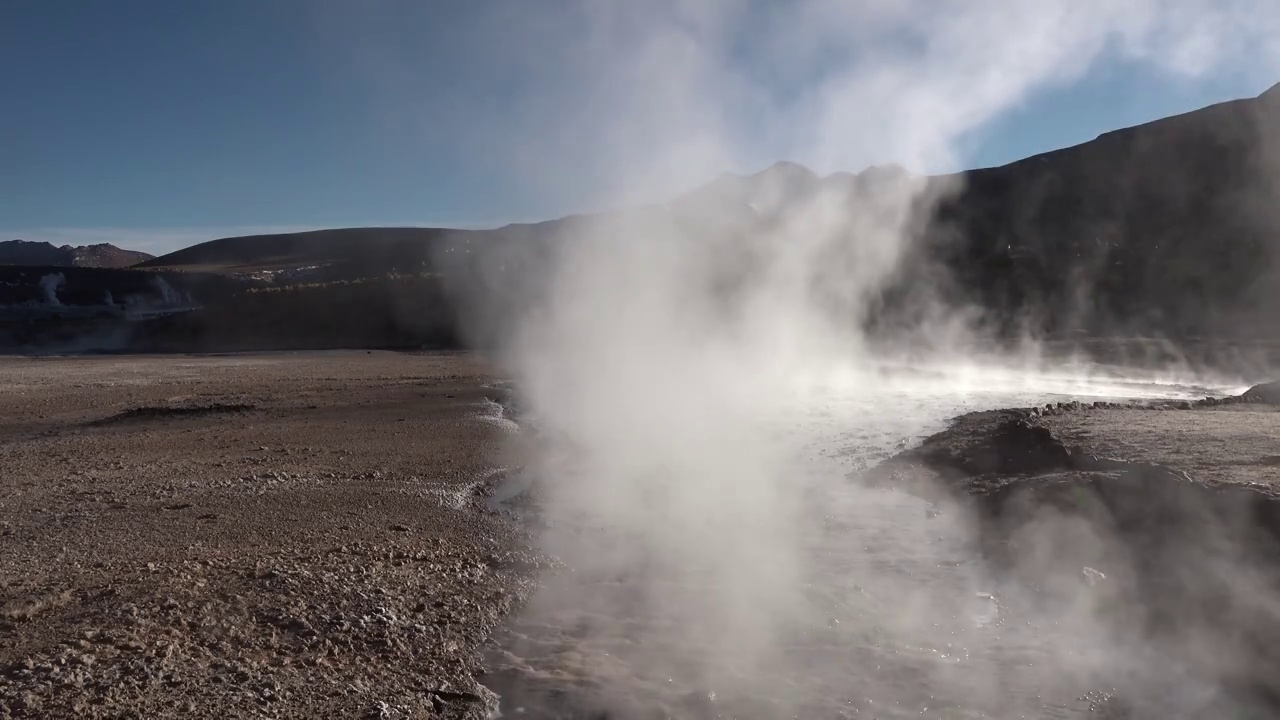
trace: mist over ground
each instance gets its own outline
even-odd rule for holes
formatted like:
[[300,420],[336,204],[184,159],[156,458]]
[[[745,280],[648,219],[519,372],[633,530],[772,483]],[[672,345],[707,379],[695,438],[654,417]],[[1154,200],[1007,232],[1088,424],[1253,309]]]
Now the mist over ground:
[[[945,552],[925,548],[936,529],[920,506],[849,488],[847,473],[886,455],[876,429],[892,425],[903,439],[925,435],[960,408],[1042,403],[1046,393],[1098,399],[1126,395],[1098,377],[1146,383],[1140,394],[1169,397],[1239,391],[1241,379],[1129,376],[1085,363],[1068,367],[1040,341],[1053,333],[1131,329],[1193,314],[1175,308],[1098,306],[1096,280],[1139,253],[1167,252],[1186,264],[1202,260],[1177,248],[1209,218],[1239,217],[1245,254],[1272,252],[1275,133],[1258,118],[1277,103],[1274,90],[1234,113],[1217,140],[1183,149],[1212,169],[1227,164],[1231,186],[1200,207],[1201,185],[1164,187],[1160,163],[1124,134],[1098,140],[1089,187],[1072,162],[1045,155],[990,183],[982,173],[928,177],[894,166],[820,177],[800,165],[781,163],[751,177],[726,176],[670,204],[580,218],[554,229],[555,253],[518,297],[516,320],[489,334],[514,377],[525,420],[538,433],[537,452],[525,470],[540,484],[547,546],[571,565],[530,608],[524,650],[563,641],[576,658],[549,661],[586,699],[579,711],[635,712],[667,691],[661,679],[748,716],[831,716],[840,676],[861,687],[882,665],[860,647],[935,648],[940,635],[994,665],[905,663],[878,688],[901,715],[1002,717],[1036,708],[1029,698],[1123,681],[1139,717],[1217,707],[1166,687],[1175,678],[1196,677],[1205,697],[1217,697],[1213,673],[1140,673],[1160,652],[1148,636],[1120,634],[1075,566],[1052,583],[1050,612],[1010,586],[1003,602],[1025,607],[1018,621],[1053,629],[1031,636],[1025,658],[966,624],[973,613],[939,597],[959,593],[967,604],[990,578],[914,583],[900,569],[973,562],[965,513],[948,505]],[[966,3],[801,3],[770,10],[741,2],[580,7],[586,32],[567,53],[592,60],[577,78],[587,99],[607,98],[521,152],[532,172],[554,177],[584,163],[619,205],[718,167],[752,166],[764,151],[824,168],[861,168],[888,157],[911,169],[945,166],[955,159],[959,140],[1047,85],[1078,79],[1100,58],[1118,56],[1191,77],[1218,71],[1229,58],[1276,65],[1261,35],[1280,15],[1252,4]],[[1275,316],[1265,263],[1225,313],[1198,307],[1190,331],[1228,322],[1236,332],[1255,333]],[[1042,558],[1079,541],[1127,553],[1119,541],[1046,523],[1023,528]],[[1028,268],[1012,251],[1015,245],[1046,261],[1043,294],[1010,295],[1008,277]],[[1198,225],[1143,214],[1144,197],[1183,196]],[[1003,262],[1005,288],[956,275],[952,255],[967,256],[979,274]],[[1127,278],[1130,284],[1177,284],[1173,266],[1147,257],[1153,276]],[[1088,223],[1109,200],[1133,214],[1105,226]],[[779,99],[758,73],[796,81],[797,92]],[[1070,181],[1074,192],[1047,207],[1030,199]],[[736,63],[743,41],[762,49],[759,67]],[[1244,560],[1223,566],[1224,582],[1253,576]],[[860,587],[890,605],[848,605]],[[1039,237],[991,237],[988,231],[1010,229]]]

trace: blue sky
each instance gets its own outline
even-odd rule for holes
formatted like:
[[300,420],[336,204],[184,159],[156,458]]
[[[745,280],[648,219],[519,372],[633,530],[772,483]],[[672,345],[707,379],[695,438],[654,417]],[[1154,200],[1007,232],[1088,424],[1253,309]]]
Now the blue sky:
[[[297,0],[117,1],[11,0],[0,3],[0,240],[18,237],[76,243],[109,241],[155,252],[222,235],[261,230],[381,224],[481,226],[558,216],[599,206],[601,174],[617,168],[584,159],[633,140],[643,157],[646,143],[670,143],[661,109],[637,125],[635,108],[646,108],[646,78],[627,63],[600,66],[601,48],[579,43],[598,23],[569,0],[534,3],[537,13],[514,9],[512,3],[387,0],[365,3],[326,3]],[[1102,52],[1093,63],[1031,87],[955,140],[953,164],[968,167],[993,165],[1088,140],[1102,132],[1233,98],[1255,95],[1278,80],[1228,65],[1188,77],[1119,53]],[[718,169],[744,171],[768,164],[775,146],[752,121],[731,121],[739,166]],[[752,75],[768,97],[784,97],[823,65],[797,64],[796,74]],[[578,144],[580,106],[607,117],[613,101],[629,120],[615,133],[585,133]],[[673,192],[716,174],[711,159],[659,184]],[[765,65],[752,49],[753,42],[737,42],[717,62]],[[566,128],[558,144],[540,145],[556,128]],[[617,88],[626,82],[636,83],[625,98]]]

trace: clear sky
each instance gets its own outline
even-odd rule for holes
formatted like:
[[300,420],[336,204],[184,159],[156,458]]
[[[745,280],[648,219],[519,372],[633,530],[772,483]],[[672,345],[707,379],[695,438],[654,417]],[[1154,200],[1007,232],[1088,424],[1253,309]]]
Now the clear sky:
[[[927,19],[908,17],[915,0],[905,0],[902,16],[824,15],[793,22],[764,0],[693,0],[682,6],[654,0],[652,16],[626,9],[603,18],[587,0],[373,0],[366,2],[282,0],[0,0],[0,240],[17,237],[77,243],[107,241],[156,252],[210,238],[262,229],[390,224],[478,226],[552,217],[595,208],[625,195],[599,192],[632,166],[649,180],[647,194],[675,193],[725,170],[750,171],[788,156],[822,171],[862,169],[856,163],[896,161],[934,171],[997,164],[1087,140],[1102,132],[1261,91],[1280,80],[1248,54],[1204,58],[1203,38],[1169,40],[1173,62],[1150,62],[1173,31],[1133,30],[1135,19],[1107,17],[1079,31],[1063,53],[1044,58],[1019,45],[985,56],[990,42],[959,45]],[[951,81],[907,104],[884,103],[867,71],[892,56],[923,77],[964,65],[971,54],[975,68],[1001,63],[1021,74],[959,117],[946,119],[945,154],[919,133],[857,143],[838,138],[854,105],[859,127],[900,126],[903,107],[924,115],[958,91]],[[810,116],[824,117],[799,141],[788,130]],[[892,54],[868,28],[895,38]],[[1016,24],[990,31],[1016,37],[1025,27]],[[926,148],[918,157],[895,157],[905,149]],[[954,63],[931,47],[956,53]]]

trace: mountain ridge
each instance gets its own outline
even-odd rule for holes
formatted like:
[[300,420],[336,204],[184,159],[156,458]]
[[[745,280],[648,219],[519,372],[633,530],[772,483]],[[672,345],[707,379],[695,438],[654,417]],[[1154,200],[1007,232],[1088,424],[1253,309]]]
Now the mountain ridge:
[[102,243],[79,246],[66,245],[56,246],[48,242],[17,239],[0,242],[0,265],[88,267],[103,268],[123,268],[151,259],[152,254],[124,249],[108,243]]
[[[726,181],[758,181],[784,175],[798,176],[823,182],[880,175],[902,176],[916,178],[945,178],[970,175],[1005,169],[1058,156],[1087,147],[1093,147],[1100,141],[1128,136],[1134,133],[1166,128],[1170,124],[1203,117],[1207,114],[1255,107],[1260,101],[1277,104],[1276,112],[1280,116],[1280,82],[1256,96],[1225,101],[1196,109],[1101,133],[1091,140],[1034,154],[1002,165],[980,167],[949,173],[927,175],[915,173],[896,163],[871,165],[858,171],[836,171],[823,176],[802,164],[788,160],[779,160],[768,167],[746,175],[730,172],[723,172],[716,178],[689,191],[686,195],[696,193],[702,189]],[[486,234],[521,227],[559,222],[584,216],[582,213],[532,223],[511,223],[492,230],[474,230],[429,226],[365,226],[217,238],[151,258],[144,265],[155,267],[174,267],[191,262],[195,249],[245,240],[263,240],[275,238],[318,238],[336,233],[347,234],[397,234],[407,238],[415,234],[464,233]],[[588,215],[608,214],[604,211]]]
[[[1280,88],[1279,84],[1256,97],[1230,101],[1098,135],[1094,140],[996,166],[937,176],[916,175],[894,164],[821,177],[804,166],[784,161],[750,175],[725,174],[666,203],[485,230],[434,228],[354,228],[214,240],[141,263],[141,267],[242,272],[258,267],[324,266],[326,280],[414,271],[442,275],[464,307],[479,304],[486,319],[517,317],[553,279],[557,243],[586,236],[608,237],[627,227],[675,228],[691,239],[704,239],[718,251],[737,253],[756,230],[769,228],[813,199],[846,204],[847,218],[889,210],[903,184],[919,201],[912,205],[903,260],[857,322],[891,326],[918,325],[929,306],[974,307],[997,333],[1110,333],[1184,337],[1217,333],[1280,334],[1280,211]],[[725,257],[727,267],[744,266],[742,257]]]

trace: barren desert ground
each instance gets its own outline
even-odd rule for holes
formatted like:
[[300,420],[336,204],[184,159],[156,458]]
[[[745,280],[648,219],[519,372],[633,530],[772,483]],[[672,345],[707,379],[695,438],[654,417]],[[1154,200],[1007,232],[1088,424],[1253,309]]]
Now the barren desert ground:
[[490,694],[474,684],[478,646],[524,592],[535,561],[512,548],[525,547],[508,521],[485,511],[482,495],[498,475],[501,437],[514,428],[488,396],[489,369],[472,355],[350,351],[221,356],[0,358],[0,717],[462,717],[486,712]]
[[[0,717],[155,718],[177,717],[370,718],[488,718],[498,699],[484,686],[483,653],[495,629],[532,594],[538,573],[552,562],[532,550],[532,528],[489,508],[489,498],[520,461],[520,428],[505,414],[508,390],[485,362],[471,354],[337,351],[196,356],[4,357],[0,366]],[[1114,406],[976,413],[922,447],[958,467],[989,457],[1000,466],[1033,460],[1045,466],[978,473],[981,488],[1039,488],[1094,483],[1104,501],[1113,486],[1143,495],[1119,510],[1184,520],[1160,525],[1178,537],[1214,507],[1221,488],[1253,488],[1258,521],[1271,532],[1279,415],[1270,403],[1208,404],[1165,409]],[[1270,692],[1269,672],[1232,672],[1223,678],[1249,697]],[[1269,646],[1241,646],[1255,669],[1279,666]],[[1043,430],[1003,436],[1005,416],[1025,419]],[[889,469],[908,463],[920,452],[907,451]],[[1256,624],[1250,638],[1271,634]]]

